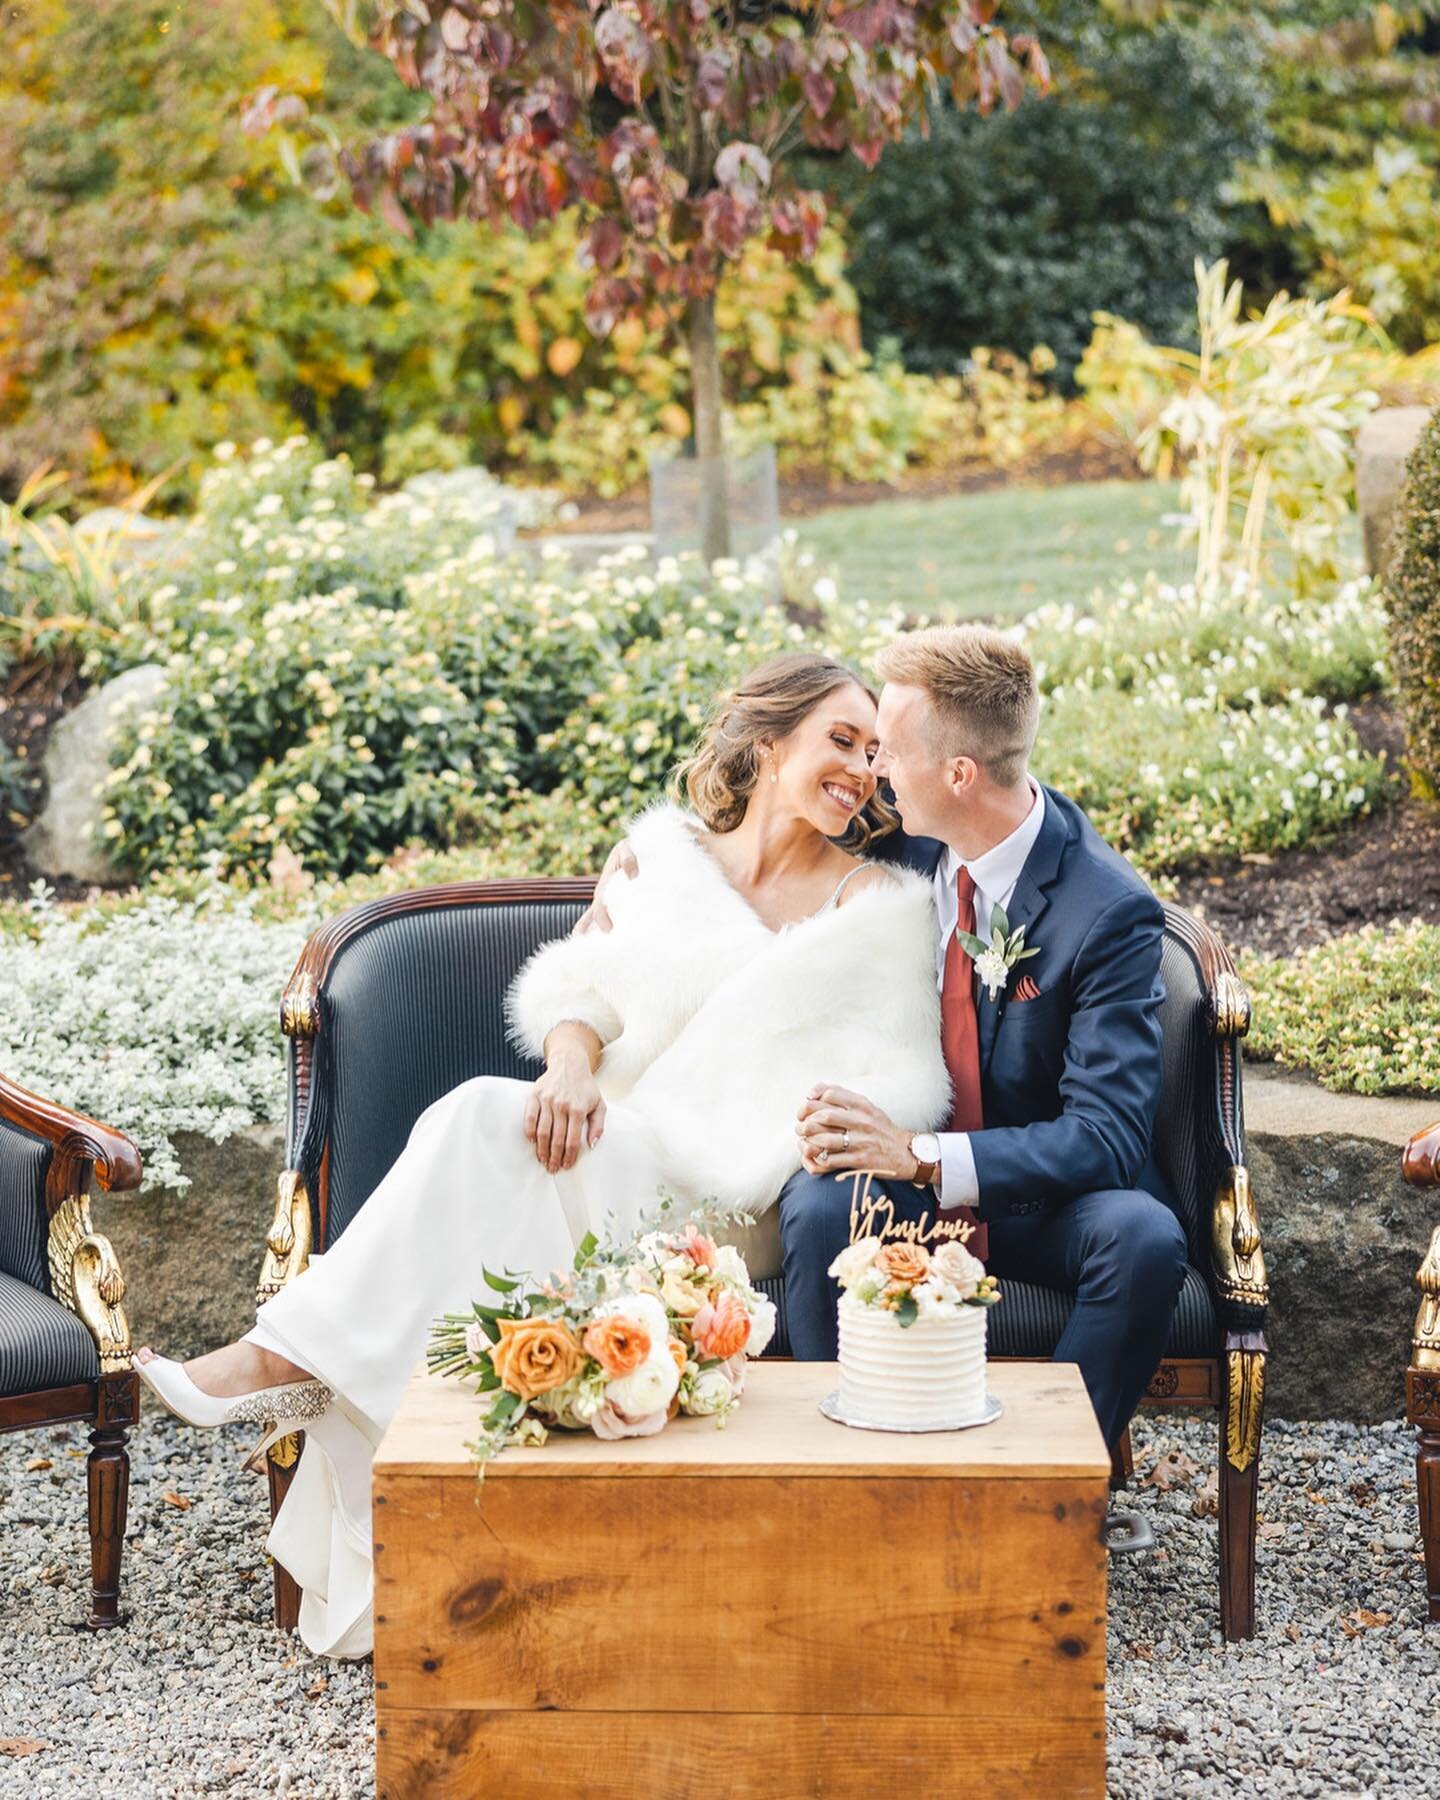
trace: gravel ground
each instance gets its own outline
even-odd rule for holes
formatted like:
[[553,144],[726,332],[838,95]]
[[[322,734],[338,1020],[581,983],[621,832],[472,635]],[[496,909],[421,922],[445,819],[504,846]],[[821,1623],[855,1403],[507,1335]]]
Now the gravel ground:
[[[1134,1503],[1154,1520],[1156,1553],[1112,1561],[1109,1661],[1110,1789],[1112,1796],[1365,1795],[1440,1796],[1440,1631],[1427,1635],[1415,1519],[1411,1433],[1402,1425],[1267,1425],[1258,1559],[1261,1634],[1253,1644],[1224,1648],[1218,1634],[1215,1521],[1201,1498],[1214,1455],[1214,1421],[1147,1416],[1137,1428]],[[128,1800],[215,1793],[319,1796],[350,1800],[373,1793],[370,1665],[320,1663],[269,1628],[269,1578],[262,1554],[264,1484],[239,1469],[240,1439],[202,1437],[148,1416],[135,1438],[125,1598],[135,1617],[127,1630],[94,1636],[71,1629],[85,1608],[84,1436],[74,1428],[0,1438],[0,1796],[88,1796],[99,1791]]]

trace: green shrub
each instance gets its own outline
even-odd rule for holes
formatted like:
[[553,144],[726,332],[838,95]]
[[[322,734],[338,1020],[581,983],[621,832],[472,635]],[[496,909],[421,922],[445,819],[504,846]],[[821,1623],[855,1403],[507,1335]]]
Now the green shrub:
[[1395,516],[1395,559],[1386,582],[1396,683],[1404,715],[1409,763],[1416,788],[1432,800],[1440,798],[1440,413],[1433,413],[1407,462],[1405,486]]
[[850,200],[851,278],[860,296],[867,342],[895,338],[910,369],[953,372],[977,343],[1025,354],[1041,343],[1053,351],[1066,382],[1082,354],[1096,309],[1117,313],[1168,341],[1194,335],[1188,271],[1196,254],[1208,260],[1223,251],[1229,226],[1224,190],[1238,163],[1258,150],[1264,134],[1258,48],[1238,29],[1131,28],[1095,6],[1044,1],[1034,27],[1060,72],[1054,92],[1024,101],[1013,113],[937,110],[929,129],[886,151],[873,173],[839,170]]
[[1248,1054],[1312,1070],[1327,1088],[1367,1093],[1440,1093],[1440,927],[1417,921],[1385,927],[1371,925],[1318,946],[1291,961],[1242,956],[1239,970],[1254,994],[1254,1015],[1246,1045]]

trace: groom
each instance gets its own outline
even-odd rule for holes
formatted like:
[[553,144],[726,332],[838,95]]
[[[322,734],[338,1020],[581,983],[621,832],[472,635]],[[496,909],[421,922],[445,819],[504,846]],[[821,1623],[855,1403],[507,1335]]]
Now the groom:
[[[850,1181],[834,1177],[860,1167],[884,1175],[899,1216],[973,1208],[989,1272],[1076,1295],[1054,1358],[1078,1363],[1109,1447],[1118,1443],[1163,1353],[1186,1262],[1186,1242],[1151,1150],[1161,1085],[1161,907],[1128,863],[1100,840],[1078,805],[1027,774],[1040,712],[1034,668],[1022,646],[983,626],[920,631],[893,642],[876,661],[882,679],[875,772],[889,785],[905,830],[876,847],[934,879],[939,918],[936,958],[944,1051],[954,1090],[952,1119],[939,1135],[911,1133],[862,1096],[831,1085],[813,1089],[796,1122],[805,1167],[782,1191],[780,1206],[789,1337],[798,1359],[834,1358],[838,1288],[826,1272],[849,1235]],[[1001,919],[1039,954],[1002,968]],[[991,954],[972,960],[956,930],[985,942]]]

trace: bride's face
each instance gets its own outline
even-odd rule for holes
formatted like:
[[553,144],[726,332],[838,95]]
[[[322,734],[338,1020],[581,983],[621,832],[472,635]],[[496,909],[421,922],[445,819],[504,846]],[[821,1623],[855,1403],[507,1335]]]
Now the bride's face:
[[787,737],[774,744],[771,766],[778,780],[770,790],[776,799],[827,837],[839,837],[875,793],[877,781],[870,764],[877,748],[875,703],[857,684],[829,692]]

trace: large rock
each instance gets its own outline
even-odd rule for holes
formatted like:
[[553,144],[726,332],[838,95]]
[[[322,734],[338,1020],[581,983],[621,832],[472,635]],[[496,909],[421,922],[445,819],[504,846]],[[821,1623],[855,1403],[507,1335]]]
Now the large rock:
[[1272,1289],[1266,1405],[1276,1417],[1375,1420],[1395,1417],[1404,1410],[1403,1380],[1417,1300],[1413,1278],[1440,1210],[1436,1196],[1407,1187],[1400,1175],[1401,1148],[1410,1134],[1440,1116],[1440,1101],[1373,1098],[1328,1093],[1309,1080],[1249,1065],[1245,1071],[1249,1161]]
[[180,1191],[158,1190],[138,1195],[96,1195],[92,1208],[97,1228],[112,1238],[127,1284],[126,1310],[135,1344],[149,1343],[168,1354],[189,1357],[238,1337],[255,1322],[254,1290],[275,1198],[277,1178],[284,1165],[285,1130],[279,1124],[249,1127],[219,1145],[196,1133],[178,1133],[174,1142],[191,1187]]
[[106,853],[98,836],[112,737],[130,715],[151,705],[164,684],[164,672],[158,665],[146,664],[127,671],[95,691],[53,728],[42,764],[47,796],[43,812],[22,835],[23,852],[31,866],[46,876],[65,876],[102,885],[126,878]]
[[1367,567],[1374,576],[1383,577],[1389,567],[1394,510],[1404,484],[1405,463],[1430,415],[1424,406],[1380,408],[1365,421],[1357,436],[1356,495],[1361,519]]

